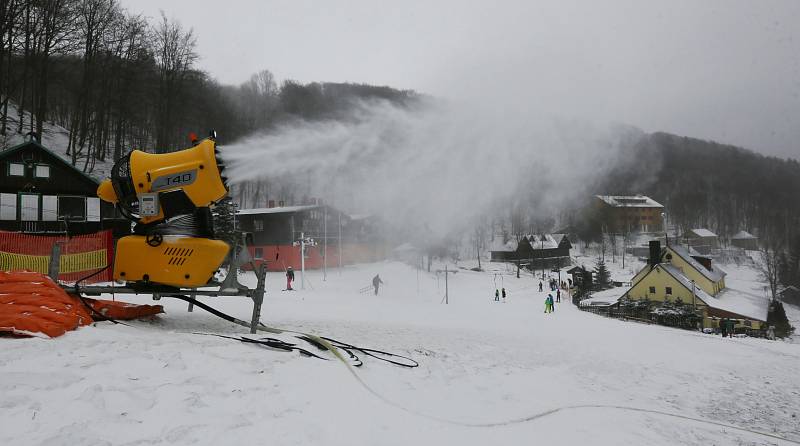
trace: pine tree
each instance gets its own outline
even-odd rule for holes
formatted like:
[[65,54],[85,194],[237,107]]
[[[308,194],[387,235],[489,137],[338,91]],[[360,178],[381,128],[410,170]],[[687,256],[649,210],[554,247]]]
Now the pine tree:
[[241,239],[241,231],[235,226],[235,215],[236,209],[232,199],[228,196],[215,205],[212,211],[214,221],[215,237],[226,242],[232,247],[228,259],[232,258],[234,248]]
[[597,262],[596,266],[594,270],[595,276],[595,280],[597,289],[602,289],[607,288],[610,283],[610,273],[607,268],[603,259],[601,257]]
[[775,299],[770,305],[767,318],[767,325],[775,327],[775,335],[782,338],[790,335],[794,329],[789,322],[782,303]]

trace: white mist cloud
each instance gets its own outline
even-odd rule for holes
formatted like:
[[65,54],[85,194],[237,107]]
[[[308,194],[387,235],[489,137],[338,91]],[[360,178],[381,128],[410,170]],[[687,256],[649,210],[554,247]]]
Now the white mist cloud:
[[468,229],[476,217],[490,215],[503,205],[515,202],[544,217],[553,216],[562,201],[575,199],[588,184],[604,172],[615,161],[617,148],[624,134],[607,128],[600,129],[584,122],[559,120],[532,111],[482,108],[459,104],[439,104],[408,108],[395,106],[386,102],[360,103],[346,122],[334,121],[291,123],[222,148],[234,184],[257,179],[296,178],[295,184],[309,194],[350,211],[377,214],[406,227],[422,228],[437,236]]

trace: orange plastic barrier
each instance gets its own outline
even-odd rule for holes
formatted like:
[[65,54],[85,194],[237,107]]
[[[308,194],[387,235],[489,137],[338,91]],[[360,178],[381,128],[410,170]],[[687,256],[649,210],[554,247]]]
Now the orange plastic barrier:
[[163,307],[159,305],[138,305],[121,302],[84,298],[83,303],[80,298],[65,291],[48,277],[40,273],[27,271],[0,272],[0,334],[8,334],[16,336],[34,336],[42,334],[52,338],[93,322],[93,316],[98,314],[113,319],[128,320],[163,313]]
[[[63,282],[74,282],[113,263],[113,235],[109,229],[95,233],[70,237],[62,236],[55,236],[33,235],[16,232],[0,231],[0,271],[26,270],[47,273],[53,245],[58,242],[62,245],[59,272],[59,280]],[[112,268],[108,268],[87,279],[84,283],[104,282],[112,280]]]

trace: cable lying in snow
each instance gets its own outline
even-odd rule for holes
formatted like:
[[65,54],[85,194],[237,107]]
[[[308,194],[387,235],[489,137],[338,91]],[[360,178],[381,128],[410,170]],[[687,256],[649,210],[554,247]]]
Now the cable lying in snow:
[[[275,328],[259,323],[259,330],[275,333],[294,333],[299,338],[323,350],[331,351],[348,369],[360,385],[372,395],[391,406],[413,415],[439,422],[466,427],[487,428],[508,426],[530,422],[564,411],[587,409],[606,409],[645,413],[690,421],[732,429],[800,445],[800,440],[789,439],[778,435],[746,428],[730,424],[663,411],[629,406],[598,404],[563,406],[523,417],[502,421],[479,423],[465,422],[432,415],[414,410],[393,401],[374,390],[353,369],[361,365],[351,350],[360,351],[366,355],[405,367],[417,367],[419,363],[409,358],[377,350],[358,347],[329,338],[312,335],[295,331]],[[269,345],[271,338],[256,340],[242,337],[238,338],[219,335],[212,335],[250,343],[254,343],[284,350],[293,349],[307,355],[325,359],[297,347],[293,344],[279,340],[273,345]],[[201,308],[228,321],[248,328],[251,326],[246,322],[221,312],[192,298],[181,295],[170,296],[192,303]],[[356,363],[352,365],[339,353],[339,349],[345,350]],[[378,355],[400,358],[410,362],[406,363],[379,357]]]
[[[288,333],[293,333],[297,339],[300,339],[314,346],[322,351],[329,351],[348,366],[360,367],[363,363],[352,351],[360,352],[367,356],[402,367],[412,368],[420,366],[418,362],[410,358],[400,355],[375,349],[357,346],[333,339],[295,331],[271,327],[259,322],[258,329],[275,334]],[[281,340],[270,338],[255,339],[244,337],[234,337],[216,334],[196,333],[197,334],[215,336],[288,351],[297,351],[307,356],[325,359],[293,344]],[[170,295],[170,296],[193,304],[198,307],[227,321],[249,328],[250,324],[213,308],[192,298],[182,295]],[[339,352],[339,350],[345,351],[353,363],[348,362]]]

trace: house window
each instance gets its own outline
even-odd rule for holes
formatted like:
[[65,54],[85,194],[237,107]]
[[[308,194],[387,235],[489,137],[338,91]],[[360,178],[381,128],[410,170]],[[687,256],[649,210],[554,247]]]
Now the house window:
[[57,206],[58,200],[57,196],[50,195],[42,196],[42,221],[57,221],[58,217],[58,210]]
[[0,193],[0,220],[17,220],[17,195],[10,193]]
[[21,163],[9,163],[8,166],[8,175],[11,176],[25,176],[25,164]]
[[37,164],[35,167],[34,172],[34,176],[37,178],[49,178],[50,176],[50,166],[45,164]]
[[100,199],[96,197],[87,197],[86,202],[86,221],[93,222],[101,222],[101,212]]
[[666,287],[666,295],[672,295],[672,287]]
[[253,224],[254,231],[263,231],[263,220],[259,219],[254,219]]
[[60,219],[75,221],[86,221],[86,201],[85,197],[77,196],[58,196],[58,215]]
[[656,288],[654,286],[650,286],[649,289],[649,293],[651,294],[655,294],[656,292]]
[[254,255],[255,259],[263,259],[263,248],[257,247],[256,246]]
[[20,221],[39,221],[39,203],[40,199],[39,195],[33,194],[21,194],[19,195],[20,199]]

